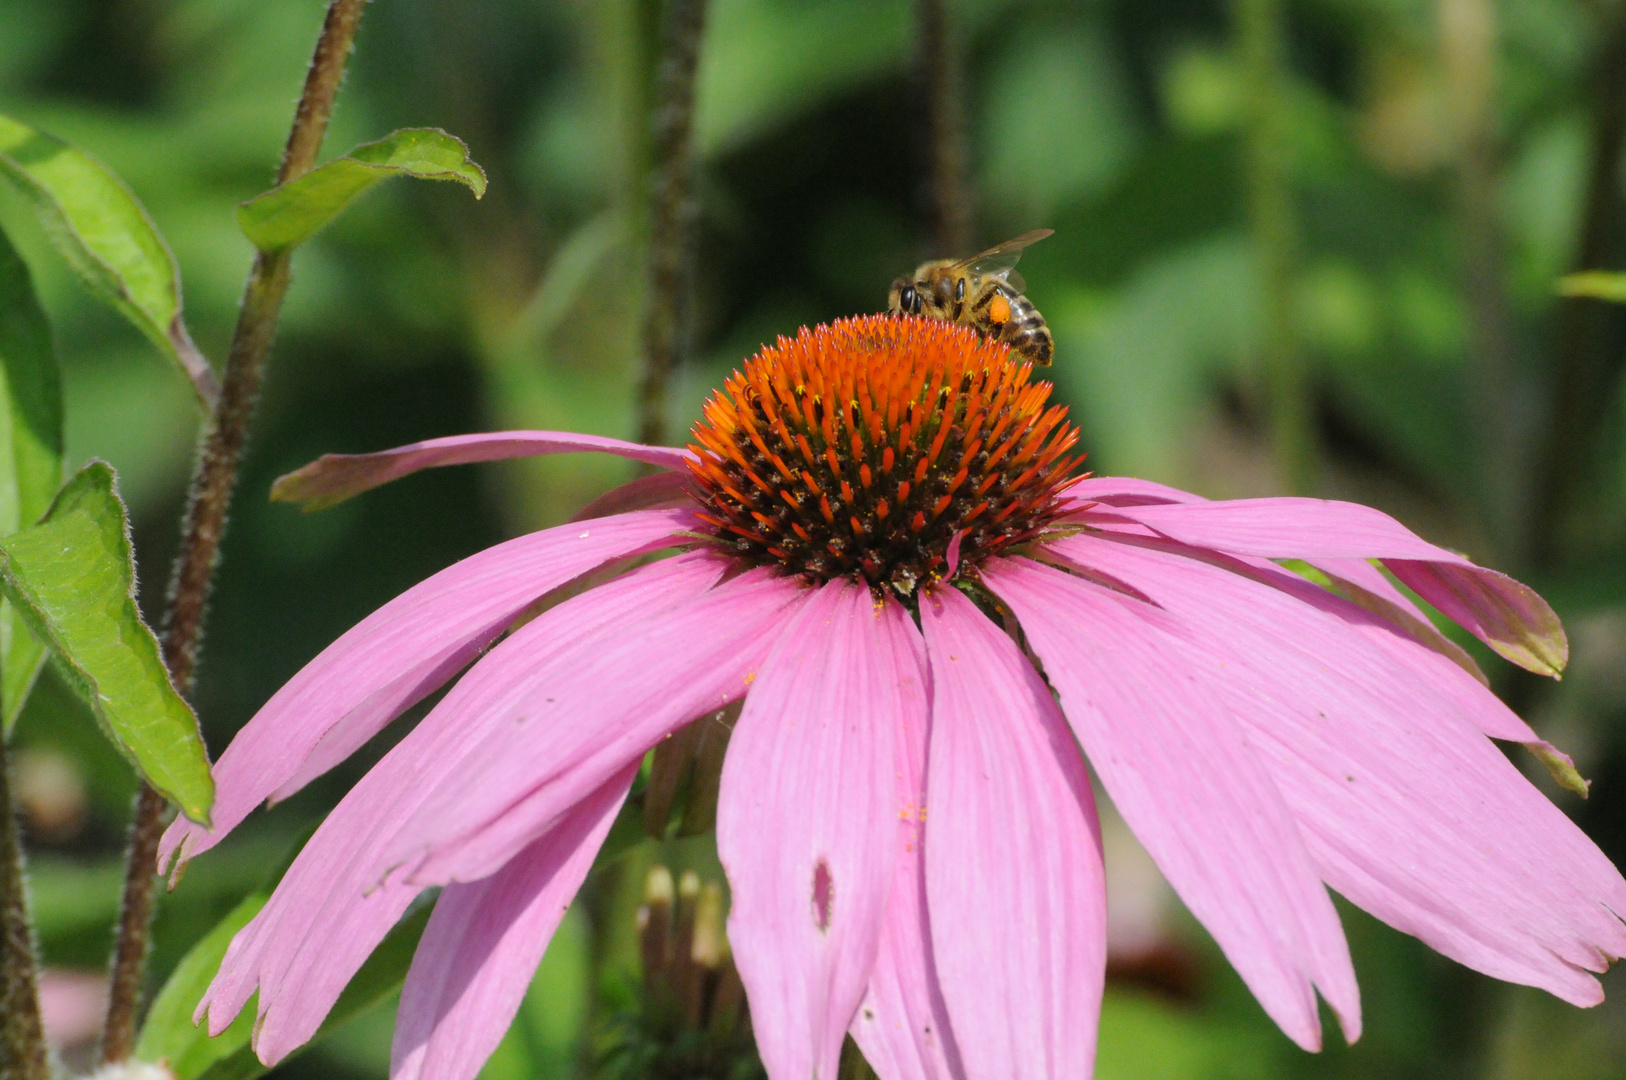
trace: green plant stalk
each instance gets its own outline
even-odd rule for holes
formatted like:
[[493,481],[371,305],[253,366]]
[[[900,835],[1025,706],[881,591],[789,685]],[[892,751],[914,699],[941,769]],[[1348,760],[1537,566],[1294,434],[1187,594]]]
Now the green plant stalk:
[[1463,288],[1471,323],[1470,341],[1474,413],[1481,443],[1479,489],[1481,517],[1500,551],[1499,566],[1520,566],[1517,525],[1524,486],[1520,481],[1520,435],[1513,424],[1513,362],[1510,317],[1502,280],[1502,247],[1496,198],[1497,155],[1494,126],[1494,89],[1497,28],[1494,4],[1487,0],[1437,0],[1439,46],[1459,149],[1456,174],[1458,224],[1461,231]]
[[[208,423],[195,464],[184,521],[182,541],[171,578],[161,636],[163,656],[173,682],[184,696],[191,692],[197,650],[229,506],[283,299],[290,281],[290,254],[258,254],[251,270],[227,360],[220,399]],[[102,1061],[113,1064],[128,1059],[134,1047],[139,998],[149,940],[156,879],[157,846],[162,833],[165,799],[144,784],[137,799],[131,830],[126,878],[112,965],[109,1002],[102,1047]],[[306,173],[315,165],[366,0],[333,0],[328,9],[276,181],[279,185]]]
[[48,1056],[39,1008],[35,949],[27,906],[19,828],[11,797],[8,752],[4,739],[0,739],[0,1080],[47,1080],[49,1074]]
[[[1561,300],[1552,407],[1538,451],[1528,525],[1530,560],[1536,568],[1549,569],[1560,559],[1564,523],[1585,489],[1600,426],[1609,421],[1625,360],[1609,343],[1622,315],[1614,305],[1588,297],[1571,296]],[[1626,8],[1610,5],[1594,67],[1592,129],[1583,220],[1572,270],[1610,269],[1619,256],[1617,238],[1622,222],[1622,201],[1618,185],[1622,153],[1626,145]]]
[[650,178],[650,232],[648,240],[648,292],[643,322],[644,376],[640,390],[638,441],[648,444],[663,444],[668,436],[667,401],[672,374],[689,348],[694,254],[694,226],[698,208],[693,198],[693,123],[696,75],[708,0],[664,0],[653,116],[653,166]]
[[1308,384],[1294,322],[1293,301],[1294,267],[1298,240],[1291,188],[1282,10],[1280,0],[1236,0],[1235,14],[1246,79],[1245,161],[1249,211],[1260,275],[1262,308],[1260,358],[1272,442],[1282,488],[1290,494],[1307,494],[1315,488],[1316,453]]
[[928,188],[932,252],[935,257],[960,257],[970,254],[974,243],[972,194],[969,182],[960,52],[952,35],[946,0],[916,0],[916,74],[928,118]]

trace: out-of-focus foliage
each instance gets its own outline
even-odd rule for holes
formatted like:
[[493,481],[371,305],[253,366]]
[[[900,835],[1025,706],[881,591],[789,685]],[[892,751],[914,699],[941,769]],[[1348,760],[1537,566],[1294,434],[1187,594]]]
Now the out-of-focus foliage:
[[[0,369],[3,373],[3,399],[0,403],[0,537],[37,521],[49,507],[62,478],[62,427],[61,379],[48,322],[37,301],[29,272],[4,234],[0,232]],[[0,603],[0,737],[8,737],[45,656],[43,647],[27,630],[10,600]]]
[[[1626,6],[1611,0],[1293,0],[1285,4],[1290,78],[1281,101],[1298,229],[1290,306],[1310,389],[1320,493],[1383,506],[1428,537],[1527,579],[1552,599],[1570,630],[1574,660],[1561,687],[1539,685],[1460,637],[1503,692],[1594,781],[1588,801],[1549,789],[1618,862],[1626,857],[1626,420],[1619,389],[1626,311],[1557,292],[1596,232],[1608,271],[1626,266],[1618,161],[1596,168],[1609,64],[1625,63]],[[226,547],[194,700],[213,751],[320,646],[406,586],[507,534],[562,520],[630,471],[623,462],[586,456],[427,472],[314,516],[266,502],[270,479],[317,457],[502,426],[565,428],[627,438],[634,431],[652,5],[645,0],[374,0],[329,136],[330,157],[410,123],[458,132],[491,181],[480,203],[446,185],[383,184],[302,246]],[[1227,0],[965,0],[950,5],[966,62],[966,107],[982,245],[1043,225],[1058,232],[1023,258],[1028,293],[1056,332],[1058,393],[1082,425],[1091,464],[1229,497],[1277,491],[1258,354],[1264,306],[1243,188],[1246,82]],[[679,372],[669,428],[680,431],[721,376],[759,345],[804,323],[883,307],[887,282],[933,252],[925,235],[922,108],[911,77],[914,5],[906,0],[713,0],[698,89],[701,211],[692,356]],[[236,206],[270,187],[324,0],[0,0],[0,112],[94,153],[126,182],[171,244],[200,351],[222,358],[253,249],[236,225]],[[1156,897],[1155,882],[1114,888],[1113,910],[1142,919],[1141,951],[1114,946],[1099,1077],[1620,1077],[1626,1056],[1626,982],[1612,972],[1605,1004],[1585,1012],[1474,976],[1345,907],[1367,1019],[1362,1043],[1309,1057],[1276,1032],[1197,927]],[[102,456],[117,466],[133,518],[144,605],[161,595],[198,421],[189,389],[58,257],[24,197],[0,188],[0,218],[27,260],[64,364],[67,462]],[[651,860],[720,877],[704,837],[638,845],[590,878],[486,1079],[585,1076],[598,1038],[639,980],[634,914]],[[18,725],[18,741],[78,770],[85,802],[72,835],[32,827],[34,898],[48,964],[101,970],[132,780],[83,708],[48,667]],[[197,862],[161,906],[152,967],[154,989],[395,736],[390,735]],[[381,1078],[387,1070],[391,1010],[365,1009],[277,1074]],[[1474,116],[1461,51],[1441,15],[1452,4],[1491,22],[1488,106]],[[1488,178],[1483,202],[1465,197],[1470,161]]]
[[0,116],[0,172],[14,182],[33,206],[47,232],[83,282],[126,315],[154,344],[171,356],[194,383],[206,404],[216,392],[210,369],[191,341],[182,318],[179,271],[164,241],[140,203],[116,175],[90,155],[5,116]]

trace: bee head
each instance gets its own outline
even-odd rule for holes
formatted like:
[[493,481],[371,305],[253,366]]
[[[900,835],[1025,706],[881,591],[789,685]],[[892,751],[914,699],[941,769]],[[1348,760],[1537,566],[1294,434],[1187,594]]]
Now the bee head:
[[889,292],[889,311],[910,314],[919,314],[922,306],[920,296],[914,283],[908,277],[900,277],[894,281]]

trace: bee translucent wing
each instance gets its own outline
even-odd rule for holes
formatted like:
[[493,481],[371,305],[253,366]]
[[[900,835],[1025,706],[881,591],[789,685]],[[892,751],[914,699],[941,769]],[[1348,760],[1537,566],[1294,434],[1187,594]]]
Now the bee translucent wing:
[[1037,229],[1021,235],[955,264],[955,269],[963,267],[975,277],[999,276],[1011,283],[1019,292],[1025,287],[1020,277],[1012,272],[1025,248],[1051,235],[1054,230],[1046,229]]

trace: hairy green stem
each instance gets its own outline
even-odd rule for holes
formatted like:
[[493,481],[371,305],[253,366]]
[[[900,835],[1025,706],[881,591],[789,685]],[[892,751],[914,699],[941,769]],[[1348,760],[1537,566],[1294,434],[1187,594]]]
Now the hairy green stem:
[[928,178],[931,237],[935,257],[961,257],[971,253],[974,241],[972,195],[969,182],[960,54],[952,34],[946,0],[916,0],[916,56],[917,76],[926,106],[929,165]]
[[671,376],[689,347],[694,233],[697,206],[693,198],[693,122],[696,75],[707,7],[707,0],[666,0],[662,16],[653,119],[653,164],[650,183],[651,222],[648,243],[648,289],[643,328],[645,372],[640,392],[638,441],[648,444],[663,444],[668,436],[666,409]]
[[35,949],[27,906],[19,828],[11,795],[6,743],[0,738],[0,1080],[47,1080],[49,1073],[48,1057],[39,1008]]
[[[227,360],[220,399],[207,425],[194,468],[179,553],[172,573],[161,637],[163,656],[173,682],[183,695],[191,692],[198,646],[227,515],[281,307],[291,278],[288,253],[261,254],[253,262]],[[126,1060],[134,1047],[139,996],[148,945],[156,879],[155,866],[166,801],[144,784],[135,807],[101,1058],[109,1064]],[[279,185],[300,176],[315,165],[366,0],[333,0],[328,9],[277,178]]]
[[1291,494],[1306,494],[1315,488],[1316,454],[1308,385],[1295,326],[1293,307],[1294,268],[1298,238],[1292,199],[1282,9],[1280,0],[1236,0],[1237,30],[1246,73],[1247,111],[1245,150],[1249,212],[1260,276],[1262,309],[1260,357],[1272,442],[1282,487]]

